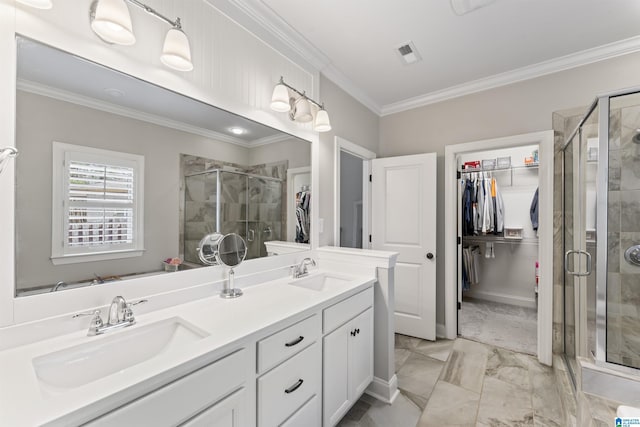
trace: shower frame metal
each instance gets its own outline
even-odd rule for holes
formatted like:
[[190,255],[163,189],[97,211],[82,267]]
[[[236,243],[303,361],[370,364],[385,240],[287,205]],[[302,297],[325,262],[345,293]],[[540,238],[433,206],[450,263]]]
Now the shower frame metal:
[[[598,108],[598,165],[596,179],[596,190],[597,194],[596,207],[596,251],[597,256],[596,267],[596,313],[595,321],[596,333],[595,354],[586,354],[576,347],[576,356],[591,356],[597,365],[637,375],[640,370],[635,368],[607,361],[607,293],[608,239],[608,204],[610,121],[610,98],[640,93],[640,87],[633,87],[610,92],[596,97],[574,130],[565,141],[562,147],[563,165],[563,217],[565,213],[565,199],[564,158],[567,148],[576,136],[580,133],[583,126],[595,109]],[[576,326],[576,335],[575,343],[579,343],[587,337],[582,335],[589,332]],[[587,307],[576,306],[575,310],[584,310],[586,315]],[[564,229],[563,231],[563,252],[566,247]],[[568,267],[565,261],[563,264],[565,273]]]
[[[191,177],[216,173],[216,232],[221,233],[221,203],[218,201],[221,194],[222,185],[220,173],[230,173],[245,176],[248,178],[254,178],[275,181],[282,183],[284,180],[280,178],[271,177],[243,172],[239,171],[227,170],[220,168],[214,168],[183,176],[185,179]],[[247,191],[246,199],[247,211],[248,216],[249,202],[249,192]],[[246,231],[248,237],[248,228]]]

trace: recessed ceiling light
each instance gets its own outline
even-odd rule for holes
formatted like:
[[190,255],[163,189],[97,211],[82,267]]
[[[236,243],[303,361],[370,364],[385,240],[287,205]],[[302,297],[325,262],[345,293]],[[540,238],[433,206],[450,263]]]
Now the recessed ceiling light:
[[125,95],[124,92],[118,89],[114,88],[107,88],[103,90],[109,95],[115,98],[119,98],[124,96]]
[[246,133],[247,132],[245,129],[238,127],[232,127],[228,129],[230,130],[229,131],[235,135],[241,135]]

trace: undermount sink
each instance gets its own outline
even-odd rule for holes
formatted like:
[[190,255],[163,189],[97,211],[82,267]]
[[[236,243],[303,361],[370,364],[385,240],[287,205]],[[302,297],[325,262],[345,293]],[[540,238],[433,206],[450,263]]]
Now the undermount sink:
[[316,291],[322,291],[337,285],[341,285],[350,281],[350,279],[340,277],[324,273],[319,273],[290,281],[289,284],[300,287]]
[[174,348],[178,348],[206,337],[210,335],[179,317],[175,317],[143,326],[136,326],[95,338],[87,338],[89,342],[34,358],[32,362],[37,376],[40,382],[58,389],[69,389],[84,385],[153,358]]

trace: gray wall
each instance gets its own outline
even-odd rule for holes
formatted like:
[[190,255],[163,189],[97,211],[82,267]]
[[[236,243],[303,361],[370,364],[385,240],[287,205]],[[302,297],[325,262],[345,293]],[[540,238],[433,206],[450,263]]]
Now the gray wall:
[[[340,219],[341,230],[340,239],[340,246],[347,247],[362,248],[362,243],[361,237],[362,219],[361,213],[359,216],[360,221],[354,221],[356,213],[356,202],[362,203],[363,199],[362,195],[363,160],[346,152],[342,151],[340,163]],[[355,230],[356,238],[355,243],[353,236]]]
[[379,117],[374,113],[353,98],[321,74],[320,85],[320,97],[330,115],[332,131],[320,134],[320,155],[321,180],[319,184],[320,198],[319,202],[320,208],[319,217],[324,220],[324,229],[320,236],[320,245],[334,245],[334,178],[334,137],[337,136],[359,145],[369,150],[377,153],[379,140]]
[[278,162],[288,158],[288,168],[294,168],[310,166],[311,162],[311,144],[303,140],[292,137],[290,139],[275,143],[254,147],[249,150],[248,165],[254,165]]
[[[239,146],[87,108],[34,94],[17,91],[17,145],[21,153],[17,160],[17,208],[16,221],[17,285],[19,289],[36,285],[55,283],[59,280],[74,281],[91,278],[94,273],[103,276],[158,270],[163,259],[178,255],[179,229],[179,154],[183,153],[241,164],[249,164],[249,150]],[[51,262],[51,203],[52,141],[88,146],[145,155],[145,252],[143,256],[127,259],[54,266]],[[308,150],[308,144],[299,143],[301,151]]]
[[[438,220],[437,253],[444,254],[444,146],[452,144],[552,129],[552,112],[589,104],[598,93],[640,84],[640,53],[628,55],[466,96],[380,118],[380,144],[378,153],[383,157],[432,152],[438,153]],[[437,323],[444,323],[444,261],[441,255],[437,262]]]

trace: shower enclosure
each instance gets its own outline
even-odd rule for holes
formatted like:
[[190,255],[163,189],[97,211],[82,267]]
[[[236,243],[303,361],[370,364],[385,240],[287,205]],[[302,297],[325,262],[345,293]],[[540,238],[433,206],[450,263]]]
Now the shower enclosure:
[[237,233],[247,241],[247,259],[262,257],[267,255],[264,241],[281,240],[284,217],[282,202],[283,183],[281,179],[249,174],[243,172],[215,169],[185,176],[184,226],[183,235],[185,262],[201,264],[196,249],[200,240],[208,233],[217,232],[222,234]]
[[564,352],[572,375],[579,367],[575,357],[582,357],[595,365],[640,376],[640,88],[600,96],[593,103],[563,146],[563,227],[564,263]]

